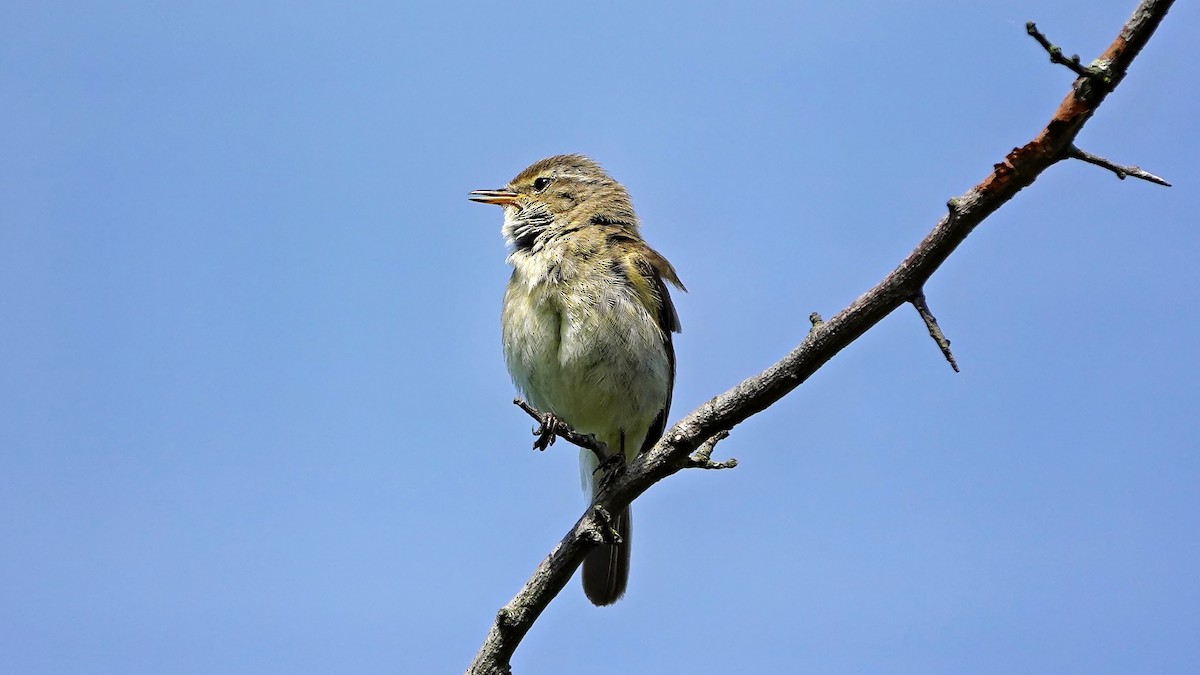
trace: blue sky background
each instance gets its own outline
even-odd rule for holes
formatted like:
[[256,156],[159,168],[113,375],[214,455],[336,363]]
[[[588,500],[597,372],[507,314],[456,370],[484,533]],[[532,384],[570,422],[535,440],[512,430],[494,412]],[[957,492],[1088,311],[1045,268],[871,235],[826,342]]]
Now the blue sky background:
[[[469,189],[498,187],[535,159],[562,152],[586,152],[630,187],[649,241],[672,261],[691,292],[676,299],[683,322],[673,419],[767,365],[804,337],[810,311],[831,315],[879,280],[997,160],[1038,133],[1072,82],[1023,32],[1028,19],[1087,62],[1106,47],[1133,8],[1133,0],[1024,0],[1000,3],[521,4],[291,3],[8,3],[0,12],[0,672],[13,673],[458,673],[468,664],[492,618],[582,511],[573,447],[537,454],[500,356],[498,314],[506,270],[498,209],[467,202]],[[1200,669],[1200,392],[1200,247],[1196,3],[1180,3],[1079,141],[1082,148],[1151,170],[1176,183],[1168,190],[1074,162],[1059,165],[981,226],[926,289],[964,371],[953,374],[910,309],[890,316],[784,401],[736,429],[717,454],[742,460],[734,472],[682,472],[638,500],[630,593],[612,609],[591,608],[574,581],[530,633],[514,662],[517,673],[1179,673]]]

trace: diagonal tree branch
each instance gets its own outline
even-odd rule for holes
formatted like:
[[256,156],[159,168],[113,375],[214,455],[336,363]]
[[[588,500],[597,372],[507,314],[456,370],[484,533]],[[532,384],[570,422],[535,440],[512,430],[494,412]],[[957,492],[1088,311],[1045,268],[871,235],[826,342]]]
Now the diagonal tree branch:
[[483,645],[466,672],[476,675],[499,675],[511,673],[510,660],[521,640],[552,599],[563,589],[595,540],[597,512],[618,512],[655,483],[692,464],[693,454],[716,436],[770,406],[797,387],[833,357],[901,305],[920,294],[926,282],[966,237],[983,221],[1056,162],[1076,156],[1073,151],[1075,138],[1109,93],[1122,81],[1130,64],[1150,38],[1172,4],[1172,0],[1141,0],[1115,40],[1077,79],[1048,124],[1031,142],[1013,150],[977,185],[953,201],[954,207],[888,276],[826,322],[814,318],[812,329],[794,350],[772,366],[705,403],[675,424],[651,450],[635,459],[623,474],[606,484],[592,505],[542,562],[518,594],[498,612]]

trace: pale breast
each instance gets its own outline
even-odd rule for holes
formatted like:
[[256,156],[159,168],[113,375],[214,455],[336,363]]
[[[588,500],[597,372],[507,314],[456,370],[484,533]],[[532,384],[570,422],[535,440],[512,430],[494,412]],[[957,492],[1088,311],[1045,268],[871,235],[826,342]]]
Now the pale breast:
[[647,310],[620,280],[600,275],[571,274],[569,279],[556,278],[533,260],[526,260],[524,265],[514,260],[515,270],[506,293],[502,315],[505,359],[515,383],[535,407],[557,414],[580,433],[593,433],[612,448],[625,435],[627,453],[635,453],[652,421],[664,407],[670,383],[670,365],[661,330]]

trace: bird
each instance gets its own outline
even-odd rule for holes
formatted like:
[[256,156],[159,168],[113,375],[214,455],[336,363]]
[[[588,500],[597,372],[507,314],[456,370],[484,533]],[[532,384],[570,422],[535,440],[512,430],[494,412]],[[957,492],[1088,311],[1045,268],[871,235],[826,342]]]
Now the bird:
[[[644,241],[628,190],[594,161],[578,153],[547,157],[525,168],[503,188],[470,192],[469,200],[503,207],[504,217],[501,232],[509,250],[507,261],[513,269],[504,294],[501,316],[504,359],[514,383],[534,408],[553,416],[580,434],[590,434],[628,462],[654,445],[664,433],[673,393],[676,365],[672,334],[680,331],[680,321],[666,283],[686,292],[673,266]],[[632,517],[627,507],[611,519],[618,538],[611,543],[601,543],[587,553],[582,565],[582,585],[588,599],[597,606],[611,605],[624,595],[629,579]],[[591,450],[581,450],[580,461],[583,486],[593,501],[603,476],[597,456]]]

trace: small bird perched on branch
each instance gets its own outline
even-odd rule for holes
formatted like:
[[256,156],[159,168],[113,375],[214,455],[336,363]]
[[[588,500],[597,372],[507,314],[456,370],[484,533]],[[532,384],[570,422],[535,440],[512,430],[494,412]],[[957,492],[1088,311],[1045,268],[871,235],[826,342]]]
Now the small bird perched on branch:
[[[502,305],[503,346],[507,367],[517,386],[537,410],[551,413],[579,433],[590,434],[627,461],[656,444],[665,429],[675,377],[675,358],[671,334],[681,329],[665,281],[685,290],[669,261],[644,243],[628,192],[593,161],[581,155],[560,155],[538,161],[521,172],[505,188],[470,192],[473,201],[504,207],[503,235],[511,250],[508,261],[514,268]],[[625,593],[629,572],[631,520],[628,508],[613,519],[619,543],[601,544],[589,552],[583,564],[582,583],[588,599],[598,606],[613,604]],[[598,483],[598,461],[590,450],[580,451],[583,484],[594,499]]]

